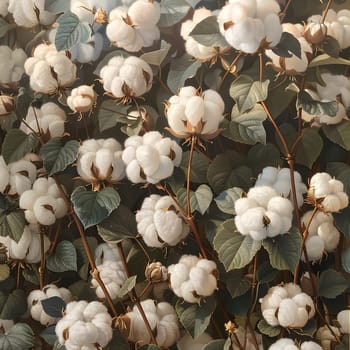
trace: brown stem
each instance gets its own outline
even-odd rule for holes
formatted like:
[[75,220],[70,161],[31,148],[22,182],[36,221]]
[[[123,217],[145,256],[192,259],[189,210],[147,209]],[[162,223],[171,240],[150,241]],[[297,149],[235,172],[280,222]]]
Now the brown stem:
[[332,4],[333,0],[328,0],[327,4],[326,5],[325,9],[322,16],[321,23],[322,25],[325,22],[328,12]]
[[54,236],[53,240],[52,240],[50,248],[47,253],[48,257],[49,256],[54,252],[55,248],[58,243],[59,238],[61,230],[62,225],[62,221],[60,220],[58,220],[58,222]]
[[44,279],[45,281],[45,256],[44,237],[44,227],[40,226],[40,249],[41,257],[39,269],[39,282],[41,291],[44,288],[45,284]]
[[[152,343],[157,345],[157,342],[154,334],[152,330],[146,315],[143,309],[138,296],[137,295],[134,288],[130,291],[131,296],[131,300],[135,303],[142,318],[149,334],[151,338]],[[124,252],[121,243],[117,244],[118,251],[123,267],[126,277],[129,278],[130,276]]]
[[293,0],[288,0],[288,1],[283,10],[280,14],[280,21],[282,22],[284,18],[286,15],[288,9],[292,1]]
[[191,171],[193,156],[194,149],[196,141],[196,136],[192,136],[190,142],[191,143],[190,147],[190,151],[188,165],[187,170],[186,189],[186,206],[187,210],[186,215],[187,217],[191,217],[192,213],[191,212],[191,205],[190,201],[191,197],[190,192],[190,183]]
[[35,107],[32,106],[33,111],[35,118],[38,130],[38,132],[37,132],[40,138],[42,137],[42,134],[38,119]]
[[262,82],[263,76],[263,57],[262,52],[259,52],[258,56],[259,54],[259,81]]
[[239,52],[235,58],[234,58],[232,62],[228,68],[225,72],[223,77],[217,89],[218,93],[220,91],[226,78],[239,59],[242,55],[242,52]]

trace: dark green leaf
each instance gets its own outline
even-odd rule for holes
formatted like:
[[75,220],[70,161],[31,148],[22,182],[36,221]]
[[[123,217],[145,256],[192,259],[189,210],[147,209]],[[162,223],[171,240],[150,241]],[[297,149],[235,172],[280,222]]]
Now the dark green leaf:
[[255,241],[249,236],[242,235],[237,231],[234,223],[234,219],[229,219],[221,224],[214,239],[214,249],[218,252],[220,261],[224,264],[226,271],[228,271],[241,268],[247,265],[254,257],[261,247],[261,241]]
[[342,252],[342,257],[341,255],[343,269],[348,273],[350,273],[350,247],[347,248],[347,249]]
[[151,65],[160,66],[166,57],[171,47],[172,46],[168,43],[164,41],[161,42],[161,47],[160,49],[155,51],[147,52],[141,55],[140,58],[147,62],[147,63]]
[[327,54],[323,54],[314,58],[309,64],[309,68],[326,65],[350,65],[350,60],[347,60],[339,57],[337,58],[332,57]]
[[298,40],[291,33],[287,32],[283,32],[280,41],[272,50],[276,55],[283,57],[292,57],[293,54],[299,58],[300,60],[301,56],[301,46]]
[[0,350],[25,350],[32,349],[34,345],[34,341],[35,339],[34,334],[32,330],[28,324],[22,323],[17,323],[5,334],[0,337]]
[[1,319],[14,320],[16,321],[18,319],[26,312],[27,308],[27,299],[26,295],[24,291],[20,289],[16,289],[8,295],[5,303],[2,308],[0,316]]
[[127,279],[126,280],[121,287],[118,293],[118,297],[120,298],[124,297],[127,294],[135,287],[136,283],[137,276],[132,276]]
[[270,143],[265,144],[267,145],[259,144],[255,145],[249,150],[247,159],[248,165],[253,170],[253,174],[256,176],[261,172],[264,167],[268,166],[272,166],[277,167],[282,165],[281,156],[280,158],[280,153],[276,147]]
[[118,122],[125,124],[128,123],[128,109],[131,107],[128,105],[118,104],[113,100],[106,100],[102,102],[102,103],[98,111],[98,115],[99,127],[100,132],[112,128],[116,126]]
[[321,115],[334,116],[337,114],[338,110],[338,104],[336,101],[324,102],[314,100],[305,90],[302,90],[298,95],[296,103],[296,107],[297,109],[301,108],[308,113],[312,115]]
[[157,26],[162,27],[169,27],[177,23],[185,17],[188,12],[190,8],[189,4],[184,0],[162,0],[160,4],[161,8],[161,16]]
[[0,236],[7,237],[7,236],[17,242],[21,239],[24,229],[25,225],[25,221],[24,212],[20,210],[16,210],[7,214],[5,213],[1,214],[0,217]]
[[54,272],[77,271],[77,255],[76,250],[73,244],[69,241],[61,241],[57,246],[54,254],[49,256],[47,260],[47,268]]
[[321,47],[325,54],[327,54],[332,57],[334,58],[338,58],[341,50],[338,40],[337,41],[334,37],[327,35],[325,39],[322,43]]
[[[209,207],[211,203],[213,197],[213,193],[208,185],[203,184],[198,187],[196,191],[190,191],[190,198],[191,210],[192,212],[197,211],[203,215]],[[187,202],[187,197],[186,190],[183,186],[176,191],[176,196],[178,200],[182,207],[185,207]]]
[[37,146],[39,142],[37,138],[34,134],[28,134],[28,135],[21,130],[17,129],[11,129],[6,135],[3,142],[2,147],[2,154],[6,163],[14,162],[20,159],[25,155],[33,150]]
[[4,37],[8,31],[14,28],[16,28],[16,24],[14,23],[9,24],[9,23],[5,21],[1,16],[0,18],[0,38]]
[[54,345],[57,340],[57,337],[55,331],[55,325],[51,325],[46,328],[40,333],[40,337],[44,339],[46,343],[47,343],[50,345]]
[[[88,257],[84,248],[84,245],[81,238],[74,240],[73,243],[76,249],[79,254],[79,261],[85,264],[86,262],[88,265],[89,261]],[[91,252],[94,252],[98,244],[97,240],[96,238],[91,236],[87,236],[86,239],[89,246]]]
[[343,293],[350,285],[348,281],[337,271],[333,269],[329,269],[322,272],[319,279],[318,288],[318,296],[324,297],[332,299]]
[[50,176],[65,170],[67,166],[71,164],[76,160],[78,152],[79,146],[79,142],[75,140],[71,140],[63,145],[62,141],[58,139],[52,139],[42,146],[40,150],[40,154],[43,159],[45,169],[48,171]]
[[261,283],[269,283],[271,282],[278,276],[279,272],[278,270],[274,269],[271,265],[269,261],[263,261],[263,262],[259,264],[257,271],[257,280]]
[[348,120],[344,120],[339,123],[340,124],[332,125],[323,125],[322,128],[327,138],[333,142],[337,144],[343,148],[348,151],[350,151],[350,121]]
[[65,301],[61,298],[56,296],[41,300],[41,304],[45,313],[50,316],[56,318],[61,318],[66,305]]
[[[203,183],[207,182],[206,176],[208,167],[210,163],[208,159],[204,156],[200,154],[195,152],[193,155],[191,171],[191,182],[198,183]],[[187,173],[187,170],[189,158],[189,151],[183,153],[182,157],[182,161],[180,167],[183,169],[184,173]]]
[[73,204],[75,212],[76,212],[84,227],[87,228],[95,225],[101,223],[105,219],[119,206],[120,202],[120,197],[117,191],[110,187],[105,188],[99,191],[88,191],[85,187],[81,186],[74,190],[71,196],[71,200]]
[[281,331],[281,328],[279,327],[274,327],[268,324],[265,320],[266,319],[262,319],[258,322],[257,327],[258,329],[261,333],[270,337],[275,337],[279,335]]

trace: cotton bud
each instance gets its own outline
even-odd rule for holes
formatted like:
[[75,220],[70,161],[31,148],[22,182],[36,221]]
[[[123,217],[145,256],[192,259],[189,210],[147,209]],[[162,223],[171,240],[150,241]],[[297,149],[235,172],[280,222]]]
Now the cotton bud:
[[67,97],[67,103],[71,110],[79,113],[91,111],[96,101],[96,94],[92,86],[84,85],[82,85],[76,88],[75,88],[71,91],[71,95]]
[[65,112],[56,104],[52,102],[47,102],[41,106],[41,108],[30,107],[28,110],[25,121],[27,123],[21,123],[20,129],[29,134],[33,132],[33,129],[37,133],[42,135],[44,138],[48,139],[52,138],[63,137],[65,132],[65,124],[67,117]]
[[89,303],[86,301],[72,301],[67,304],[64,315],[58,322],[55,328],[56,335],[60,344],[65,346],[66,350],[74,350],[81,349],[92,350],[99,347],[103,348],[109,343],[112,338],[113,333],[112,326],[112,319],[108,312],[107,308],[101,303],[97,301],[93,301]]
[[108,61],[107,65],[102,68],[100,72],[100,75],[103,82],[103,86],[106,91],[116,98],[127,100],[131,98],[138,97],[144,94],[150,90],[152,86],[153,74],[151,67],[144,61],[142,59],[135,56],[130,56],[126,58],[119,56],[114,56]]
[[178,212],[178,207],[174,200],[169,196],[161,196],[154,194],[149,197],[146,197],[140,209],[136,214],[137,228],[143,239],[146,244],[151,247],[162,247],[166,245],[174,246],[186,238],[189,232],[189,227],[179,215]]
[[350,334],[350,310],[346,309],[339,312],[337,316],[337,320],[340,326],[340,331],[344,334]]
[[216,136],[218,132],[220,123],[224,118],[224,102],[220,95],[215,91],[211,89],[201,92],[193,87],[191,85],[180,89],[177,95],[172,96],[167,102],[165,111],[171,131],[176,137],[186,138],[192,135],[200,135],[201,137],[210,139]]
[[13,111],[14,107],[14,100],[12,96],[0,94],[0,116],[4,116],[11,113]]
[[125,166],[121,158],[122,154],[122,149],[120,143],[113,138],[109,138],[107,139],[90,139],[83,141],[79,148],[77,164],[77,171],[79,175],[84,181],[92,183],[98,187],[100,182],[105,182],[116,183],[125,177]]
[[326,25],[321,23],[309,22],[306,26],[304,30],[304,36],[307,41],[312,44],[316,44],[316,45],[321,43],[326,39],[327,33],[327,27]]
[[30,87],[36,92],[47,94],[52,94],[63,88],[72,85],[76,78],[76,66],[66,55],[64,51],[57,52],[57,51],[54,45],[39,44],[35,49],[33,53],[33,57],[28,58],[25,62],[24,67],[26,74],[30,76]]
[[[336,343],[337,339],[334,335],[336,335],[340,339],[341,335],[338,327],[333,326],[329,325],[329,327],[323,326],[318,329],[315,336],[316,340],[320,342],[322,346],[322,349],[327,350],[331,350],[332,348],[332,342]],[[332,331],[332,333],[329,328],[330,327]]]
[[178,350],[190,350],[188,349],[195,350],[202,350],[204,346],[208,344],[212,339],[212,338],[209,334],[204,332],[196,338],[194,339],[187,333],[177,342],[177,346]]
[[348,196],[344,191],[344,187],[342,182],[338,180],[334,179],[327,173],[323,172],[324,173],[317,173],[311,178],[310,182],[310,186],[308,191],[308,195],[312,201],[319,201],[322,211],[327,212],[337,212],[347,207],[349,202]]
[[[141,302],[141,307],[143,308],[146,317],[153,332],[156,336],[157,345],[163,348],[167,348],[173,345],[179,338],[180,334],[177,316],[175,310],[172,305],[166,302],[161,302],[157,304],[151,299],[148,299]],[[128,337],[129,340],[142,346],[151,342],[151,337],[145,326],[144,321],[136,305],[135,305],[130,313],[129,311],[124,317],[129,320],[130,323]]]
[[[0,85],[7,85],[13,83],[17,83],[21,78],[24,72],[24,65],[27,58],[26,53],[20,48],[12,50],[10,47],[4,45],[0,47]],[[9,104],[9,101],[5,101],[0,103],[0,107],[4,102]]]
[[126,174],[130,181],[134,183],[152,183],[154,184],[172,175],[175,166],[180,166],[182,155],[182,151],[179,145],[174,141],[169,138],[164,137],[157,131],[146,132],[143,136],[134,135],[125,140],[125,148],[122,155],[122,159],[126,165]]
[[57,323],[59,319],[48,315],[44,310],[41,301],[54,297],[58,297],[62,299],[66,303],[70,302],[73,297],[69,290],[65,288],[58,288],[55,284],[50,284],[45,286],[42,290],[35,290],[31,291],[27,299],[28,305],[31,315],[34,320],[39,321],[42,325],[47,326]]
[[164,266],[159,262],[151,262],[153,263],[148,263],[145,270],[145,275],[146,279],[154,283],[167,281],[168,279],[168,275],[167,268]]
[[177,296],[182,298],[187,302],[192,303],[196,303],[200,302],[201,298],[212,295],[217,288],[217,268],[215,262],[205,259],[199,259],[198,257],[190,255],[183,255],[177,264],[170,265],[168,268],[168,272],[170,276],[170,284],[173,291]]
[[301,24],[284,23],[282,25],[283,31],[291,34],[297,39],[300,45],[301,49],[301,56],[300,58],[293,54],[291,57],[283,57],[279,56],[271,50],[266,50],[265,53],[272,61],[271,64],[273,69],[279,72],[283,72],[288,75],[292,75],[301,74],[305,72],[308,67],[308,59],[307,54],[312,54],[312,49],[311,45],[307,42],[303,35],[303,28]]

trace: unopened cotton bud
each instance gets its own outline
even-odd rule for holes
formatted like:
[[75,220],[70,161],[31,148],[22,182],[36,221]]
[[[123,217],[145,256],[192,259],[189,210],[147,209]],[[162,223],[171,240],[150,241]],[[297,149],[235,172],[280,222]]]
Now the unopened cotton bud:
[[84,85],[82,85],[78,87],[73,89],[70,96],[68,96],[67,101],[68,106],[75,112],[81,113],[82,112],[86,112],[90,111],[95,103],[96,99],[96,94],[92,86]]
[[331,325],[325,326],[327,325],[320,327],[317,331],[315,337],[321,344],[323,350],[331,350],[332,348],[332,343],[337,341],[336,337],[340,338],[341,336],[339,328]]
[[327,27],[325,24],[319,23],[315,23],[311,22],[306,25],[306,26],[304,30],[304,36],[307,41],[313,44],[319,44],[325,40],[327,33]]
[[152,282],[162,282],[167,280],[168,279],[168,275],[167,268],[164,266],[159,262],[154,262],[146,265],[145,274],[146,279]]

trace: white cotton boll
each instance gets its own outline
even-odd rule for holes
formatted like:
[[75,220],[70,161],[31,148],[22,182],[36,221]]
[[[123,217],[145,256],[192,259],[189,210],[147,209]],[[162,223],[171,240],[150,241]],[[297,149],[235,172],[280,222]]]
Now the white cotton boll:
[[98,178],[101,180],[105,180],[110,174],[112,170],[113,154],[109,149],[102,148],[97,151],[95,155],[95,165],[98,170]]
[[171,288],[173,289],[177,289],[181,287],[181,284],[187,280],[189,275],[190,270],[185,264],[179,263],[178,264],[170,265],[168,268],[168,272],[170,275],[170,280]]
[[[30,264],[37,263],[40,261],[41,255],[41,241],[40,234],[32,231],[32,238],[25,257],[25,262]],[[44,243],[44,253],[45,253],[49,250],[51,242],[50,241],[48,237],[44,235],[43,239]]]
[[309,316],[309,319],[313,317],[315,314],[315,307],[312,298],[308,295],[307,294],[302,292],[298,294],[293,297],[293,301],[300,307],[304,307],[308,312]]
[[[315,337],[321,344],[322,348],[325,350],[331,350],[332,348],[331,342],[336,342],[336,339],[333,334],[335,334],[340,339],[341,335],[338,327],[337,327],[330,325],[327,327],[326,325],[321,327],[317,330]],[[329,327],[331,328],[332,332],[330,331]]]
[[160,159],[159,152],[153,146],[149,145],[144,145],[137,148],[135,156],[139,164],[143,169],[146,175],[151,175],[155,173],[158,169],[160,165]]
[[109,261],[116,261],[114,262],[120,261],[120,258],[119,253],[117,248],[113,246],[106,243],[101,243],[96,247],[95,252],[95,265],[100,265],[104,263],[102,262]]
[[193,267],[190,271],[189,277],[194,289],[198,295],[204,296],[208,296],[211,295],[216,288],[216,279],[213,275],[209,274],[208,273],[208,272],[198,267]]
[[266,322],[270,325],[274,327],[279,325],[280,324],[278,319],[276,315],[276,313],[277,309],[274,309],[270,308],[268,309],[262,310],[262,315]]
[[130,6],[128,10],[128,14],[132,19],[133,23],[142,27],[146,28],[155,26],[159,20],[160,16],[160,5],[156,2],[150,2],[147,0],[137,0]]
[[277,45],[280,42],[282,34],[282,29],[279,16],[275,13],[269,13],[264,19],[264,24],[265,30],[266,40],[268,43],[269,47],[273,47]]
[[81,63],[87,63],[96,61],[100,57],[103,47],[103,36],[99,32],[95,32],[88,41],[83,43],[79,43],[70,48],[71,58],[72,62],[76,60]]
[[[4,1],[0,2],[0,16],[5,17],[7,15],[8,11],[8,6],[9,0],[2,0]],[[5,320],[0,320],[0,322],[1,322]]]
[[309,319],[309,317],[308,313],[306,309],[301,307],[298,307],[297,312],[297,316],[295,322],[290,326],[293,328],[303,328],[307,323]]
[[196,265],[196,267],[203,269],[209,273],[212,273],[217,270],[217,267],[215,262],[211,260],[205,259],[199,259],[199,260]]
[[280,230],[282,230],[282,226],[283,224],[279,214],[270,211],[266,211],[265,214],[265,215],[268,219],[269,222],[267,226],[267,236],[270,237],[274,237],[280,234],[282,234],[287,233]]
[[268,186],[263,186],[259,187],[255,187],[251,188],[250,189],[247,194],[247,197],[253,199],[257,202],[259,206],[264,207],[266,208],[270,199],[273,197],[277,196],[277,195],[276,191],[272,188]]
[[344,334],[350,334],[350,310],[343,310],[337,314],[337,320],[340,325],[340,331]]
[[288,338],[282,338],[278,340],[269,347],[269,350],[299,350],[298,346],[296,346],[293,340]]
[[33,211],[36,218],[39,223],[43,225],[51,225],[55,223],[56,219],[55,213],[56,203],[54,198],[50,196],[40,196],[35,202],[33,206]]
[[184,300],[185,301],[189,303],[197,303],[200,301],[200,297],[196,295],[195,289],[192,281],[190,280],[186,280],[181,286],[181,295],[177,295],[183,298]]
[[93,105],[95,104],[96,98],[96,94],[92,86],[84,85],[82,85],[78,87],[73,89],[70,96],[68,96],[67,101],[68,106],[75,112],[86,112],[92,109]]
[[83,154],[81,157],[78,158],[77,165],[77,171],[80,177],[84,180],[88,182],[93,181],[95,178],[94,174],[92,170],[96,157],[96,153],[91,152]]
[[332,222],[325,222],[318,226],[317,232],[318,236],[322,239],[324,243],[325,249],[328,252],[333,252],[336,248],[338,245],[340,238],[340,234],[339,232]]
[[278,313],[278,318],[279,324],[283,327],[289,327],[293,325],[297,318],[297,314],[298,308],[296,303],[291,299],[287,298],[287,299],[282,300],[279,306]]
[[302,292],[302,291],[299,285],[292,283],[288,283],[283,286],[283,287],[286,291],[288,295],[288,297],[292,298],[296,295]]
[[243,198],[239,198],[239,199],[235,201],[235,211],[237,215],[241,215],[243,214],[249,209],[253,208],[257,206],[257,203],[254,199],[245,197]]
[[338,212],[342,207],[339,197],[335,194],[329,194],[323,199],[322,204],[323,207],[325,211],[330,212]]
[[315,342],[311,341],[306,341],[302,343],[300,349],[303,350],[321,350],[323,349],[320,345]]
[[3,242],[7,247],[9,257],[16,260],[23,260],[27,254],[28,248],[31,242],[32,238],[32,233],[29,228],[29,226],[25,226],[21,237],[19,241],[17,242],[12,239],[9,239],[8,242]]
[[259,176],[258,179],[259,181],[259,177],[267,181],[271,181],[271,184],[276,181],[277,177],[279,173],[278,169],[274,167],[268,166],[270,167],[267,167],[263,168],[262,172]]
[[126,169],[126,174],[129,180],[134,183],[143,183],[147,182],[145,177],[141,176],[141,170],[142,170],[138,163],[136,159],[134,160],[132,160],[128,165]]
[[282,216],[288,217],[292,217],[293,207],[291,202],[287,199],[279,196],[275,196],[268,201],[267,208],[270,211],[277,213]]
[[[308,237],[305,243],[305,246],[309,260],[313,261],[321,259],[325,248],[325,245],[323,239],[318,236],[311,236],[313,237]],[[305,260],[304,254],[302,254],[302,260],[306,261]]]
[[0,84],[9,84],[17,82],[20,80],[24,72],[24,64],[27,58],[27,56],[24,51],[20,48],[12,50],[10,47],[4,45],[0,47]]

